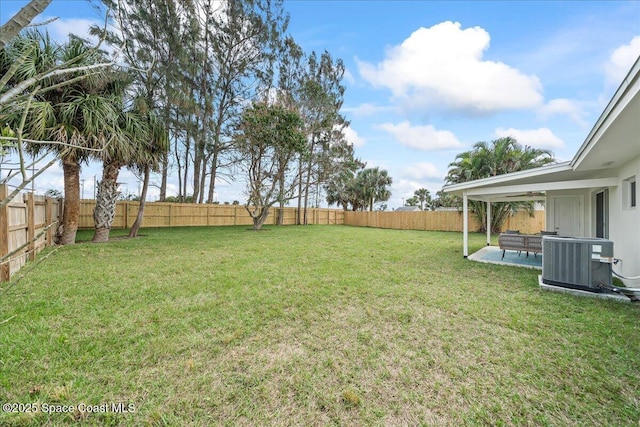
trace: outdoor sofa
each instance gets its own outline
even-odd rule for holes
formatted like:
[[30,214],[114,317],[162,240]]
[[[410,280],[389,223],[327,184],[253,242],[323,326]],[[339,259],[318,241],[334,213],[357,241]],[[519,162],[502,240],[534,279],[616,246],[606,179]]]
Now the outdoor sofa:
[[518,230],[508,230],[499,235],[499,246],[502,251],[502,260],[504,257],[506,250],[513,250],[518,251],[518,256],[522,252],[526,252],[526,256],[528,256],[530,252],[537,256],[537,253],[542,253],[542,239],[543,235],[556,235],[556,232],[549,232],[543,231],[539,234],[532,235],[520,234]]

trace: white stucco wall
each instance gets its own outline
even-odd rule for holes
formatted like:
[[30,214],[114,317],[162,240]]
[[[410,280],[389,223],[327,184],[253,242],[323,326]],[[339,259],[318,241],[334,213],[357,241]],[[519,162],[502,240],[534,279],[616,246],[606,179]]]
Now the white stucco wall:
[[[609,187],[609,212],[608,225],[609,239],[614,242],[614,256],[623,261],[613,267],[615,271],[627,277],[640,276],[640,194],[636,194],[637,205],[634,209],[629,207],[628,187],[627,180],[633,177],[640,183],[640,157],[636,157],[616,171],[618,183],[616,187]],[[555,214],[555,201],[557,197],[574,196],[580,196],[582,201],[581,210],[582,222],[579,235],[585,237],[592,237],[596,236],[595,195],[604,188],[595,188],[584,190],[574,190],[548,191],[546,201],[547,212],[546,219],[546,230],[555,230],[554,218]],[[629,286],[640,287],[640,280],[624,281]],[[635,190],[638,193],[638,183]]]
[[[614,266],[614,270],[627,277],[640,276],[640,205],[630,209],[628,198],[625,194],[629,189],[625,180],[635,176],[636,182],[640,181],[640,157],[636,157],[618,170],[618,186],[610,189],[609,210],[610,214],[609,229],[609,238],[614,241],[614,252],[616,258],[622,259],[622,263]],[[640,285],[640,279],[626,283],[628,285]],[[637,193],[636,200],[640,201]],[[638,189],[636,185],[636,194]]]

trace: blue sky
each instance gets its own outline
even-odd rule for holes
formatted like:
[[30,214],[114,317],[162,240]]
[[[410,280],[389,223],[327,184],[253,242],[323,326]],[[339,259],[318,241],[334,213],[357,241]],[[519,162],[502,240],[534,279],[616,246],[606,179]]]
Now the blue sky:
[[[285,8],[291,16],[289,32],[305,51],[328,51],[346,64],[344,114],[351,123],[346,136],[356,145],[356,154],[369,165],[387,169],[394,180],[389,208],[397,207],[419,187],[426,187],[434,194],[442,187],[448,164],[475,143],[509,135],[530,146],[551,149],[560,161],[570,159],[581,144],[640,51],[640,1],[634,1],[470,1],[329,1],[285,0]],[[48,28],[56,36],[62,38],[68,30],[82,34],[90,21],[100,20],[100,15],[84,1],[54,0],[44,15],[61,17]],[[242,200],[242,184],[219,184],[216,192],[219,201]],[[2,23],[27,1],[0,0],[0,16]],[[58,167],[37,184],[38,189],[61,188],[61,175]],[[91,197],[93,189],[93,176],[100,173],[99,167],[92,165],[83,169],[85,196]],[[126,183],[126,191],[137,192],[137,179],[125,171],[120,180]]]

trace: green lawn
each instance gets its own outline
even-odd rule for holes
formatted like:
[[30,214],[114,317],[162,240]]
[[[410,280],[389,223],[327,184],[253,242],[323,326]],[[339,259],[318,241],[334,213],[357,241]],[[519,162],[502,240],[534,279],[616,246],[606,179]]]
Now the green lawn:
[[[0,292],[0,322],[0,354],[0,401],[33,405],[40,413],[0,413],[0,425],[58,425],[79,421],[91,425],[512,425],[638,425],[640,418],[640,306],[539,291],[536,270],[475,263],[462,259],[461,234],[329,226],[289,227],[253,232],[241,227],[145,229],[141,238],[61,248],[12,287]],[[79,411],[80,405],[131,404],[135,412],[126,413]],[[74,405],[72,413],[43,414],[44,405]],[[472,251],[484,245],[484,234],[470,237]]]

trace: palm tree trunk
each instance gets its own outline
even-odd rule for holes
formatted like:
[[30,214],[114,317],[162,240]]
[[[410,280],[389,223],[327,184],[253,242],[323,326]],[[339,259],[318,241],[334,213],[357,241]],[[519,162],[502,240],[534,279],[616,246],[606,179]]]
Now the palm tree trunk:
[[32,0],[26,5],[16,14],[0,28],[0,48],[2,48],[23,29],[28,26],[35,17],[44,11],[51,2],[51,0]]
[[63,158],[64,190],[64,195],[63,230],[59,240],[59,244],[64,245],[74,244],[78,227],[78,223],[80,206],[80,166],[75,159]]
[[142,224],[147,193],[150,173],[150,167],[147,165],[144,172],[144,179],[142,191],[136,220],[132,226],[128,236],[131,237],[137,237],[138,231]]
[[92,240],[94,243],[107,242],[109,238],[109,233],[115,217],[116,205],[117,198],[119,194],[117,190],[117,179],[119,174],[120,166],[118,163],[111,163],[105,162],[103,169],[103,175],[102,179],[98,184],[98,188],[96,200],[96,205],[94,210],[95,232]]

